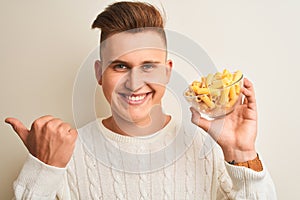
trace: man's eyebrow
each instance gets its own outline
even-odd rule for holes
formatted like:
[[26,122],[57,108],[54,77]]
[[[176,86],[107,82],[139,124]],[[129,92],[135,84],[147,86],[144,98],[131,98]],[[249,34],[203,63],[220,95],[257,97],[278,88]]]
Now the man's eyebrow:
[[[110,64],[108,65],[115,64],[125,64],[129,65],[131,63],[118,59],[114,60],[107,62]],[[161,63],[160,61],[152,60],[146,60],[141,63],[142,64],[149,64],[149,63],[153,64],[157,64]]]
[[157,64],[162,63],[160,61],[150,60],[145,60],[147,61],[143,61],[142,64],[146,64],[150,63]]
[[111,60],[107,62],[110,64],[114,64],[118,63],[127,64],[127,63],[128,62],[124,61],[118,59],[116,60]]

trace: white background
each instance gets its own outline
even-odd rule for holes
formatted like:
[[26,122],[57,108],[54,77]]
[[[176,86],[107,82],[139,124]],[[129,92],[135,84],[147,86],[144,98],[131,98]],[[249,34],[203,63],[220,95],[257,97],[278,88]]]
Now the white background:
[[[167,14],[167,28],[183,33],[194,40],[202,46],[220,69],[241,69],[255,84],[259,115],[259,134],[257,142],[257,148],[265,161],[276,185],[279,199],[300,199],[299,180],[299,155],[300,137],[298,126],[300,122],[299,95],[298,83],[300,74],[299,70],[300,34],[300,3],[296,0],[277,1],[273,0],[236,0],[218,1],[214,0],[206,1],[201,0],[169,1],[161,0]],[[1,0],[0,13],[1,36],[0,41],[0,178],[0,199],[12,199],[12,184],[26,157],[27,152],[22,143],[9,126],[4,123],[4,119],[9,116],[19,117],[29,127],[33,120],[42,115],[50,114],[58,117],[73,124],[72,109],[72,89],[77,71],[89,52],[94,49],[98,42],[98,32],[90,29],[91,23],[107,2],[93,0],[87,1],[80,0],[74,1],[69,0],[37,1],[32,0],[22,1],[11,0],[7,1]],[[98,106],[101,111],[101,115],[108,114],[108,109],[102,97],[102,101]],[[180,68],[175,62],[175,67]]]

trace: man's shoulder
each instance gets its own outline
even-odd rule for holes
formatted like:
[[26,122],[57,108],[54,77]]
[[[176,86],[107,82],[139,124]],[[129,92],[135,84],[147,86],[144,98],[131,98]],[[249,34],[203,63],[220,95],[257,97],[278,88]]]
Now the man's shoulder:
[[83,133],[92,131],[97,130],[99,131],[100,130],[99,125],[99,119],[97,119],[92,121],[91,121],[77,129],[77,130],[79,134],[83,134]]
[[102,139],[103,136],[102,131],[103,133],[100,122],[101,123],[100,119],[96,119],[96,120],[90,122],[86,124],[78,129],[77,130],[79,138],[79,141],[90,144],[90,143],[94,143],[96,138],[98,140],[100,135],[100,139]]

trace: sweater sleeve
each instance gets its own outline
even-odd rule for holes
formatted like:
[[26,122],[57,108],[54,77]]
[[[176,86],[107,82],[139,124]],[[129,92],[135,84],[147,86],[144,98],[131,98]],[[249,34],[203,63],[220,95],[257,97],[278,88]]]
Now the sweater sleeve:
[[41,200],[46,199],[69,199],[69,195],[68,186],[66,178],[66,168],[60,168],[48,165],[42,162],[30,154],[29,154],[27,159],[18,177],[14,183],[14,195],[15,195],[14,199],[18,200],[25,199],[30,199],[34,200],[37,199]]
[[253,200],[262,200],[266,199],[271,200],[275,200],[277,199],[274,185],[270,175],[268,172],[266,167],[262,161],[263,171],[257,172],[251,169],[245,167],[239,166],[235,166],[227,163],[226,161],[222,160],[220,164],[224,166],[219,167],[219,175],[218,179],[219,183],[219,186],[217,194],[217,200],[226,199],[233,199],[238,200],[242,199]]

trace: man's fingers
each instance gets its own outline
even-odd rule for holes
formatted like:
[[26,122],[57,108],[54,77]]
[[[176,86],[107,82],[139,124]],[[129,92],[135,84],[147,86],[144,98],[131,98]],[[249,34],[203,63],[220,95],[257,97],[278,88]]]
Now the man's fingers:
[[53,119],[54,119],[54,117],[50,115],[46,115],[41,117],[40,117],[33,122],[31,126],[31,130],[36,129],[36,130],[41,128],[48,122]]
[[77,129],[71,128],[69,131],[70,134],[75,135],[77,136],[78,134]]
[[78,137],[78,133],[77,130],[72,128],[72,129],[69,130],[69,134],[71,135],[69,135],[72,139],[72,141],[76,141],[77,137]]
[[77,136],[77,130],[72,128],[70,124],[66,123],[61,123],[58,129],[58,131],[59,131],[67,133],[67,135]]
[[255,103],[255,95],[254,88],[251,82],[246,78],[244,80],[244,90],[243,92],[250,104],[251,103]]
[[26,139],[29,133],[29,130],[24,126],[22,122],[15,118],[7,118],[6,117],[5,122],[11,125],[15,131],[19,136],[24,143],[26,142]]
[[243,87],[242,92],[245,96],[245,104],[247,104],[248,108],[255,110],[256,108],[256,102],[254,88],[251,82],[246,78],[244,80],[244,89]]

